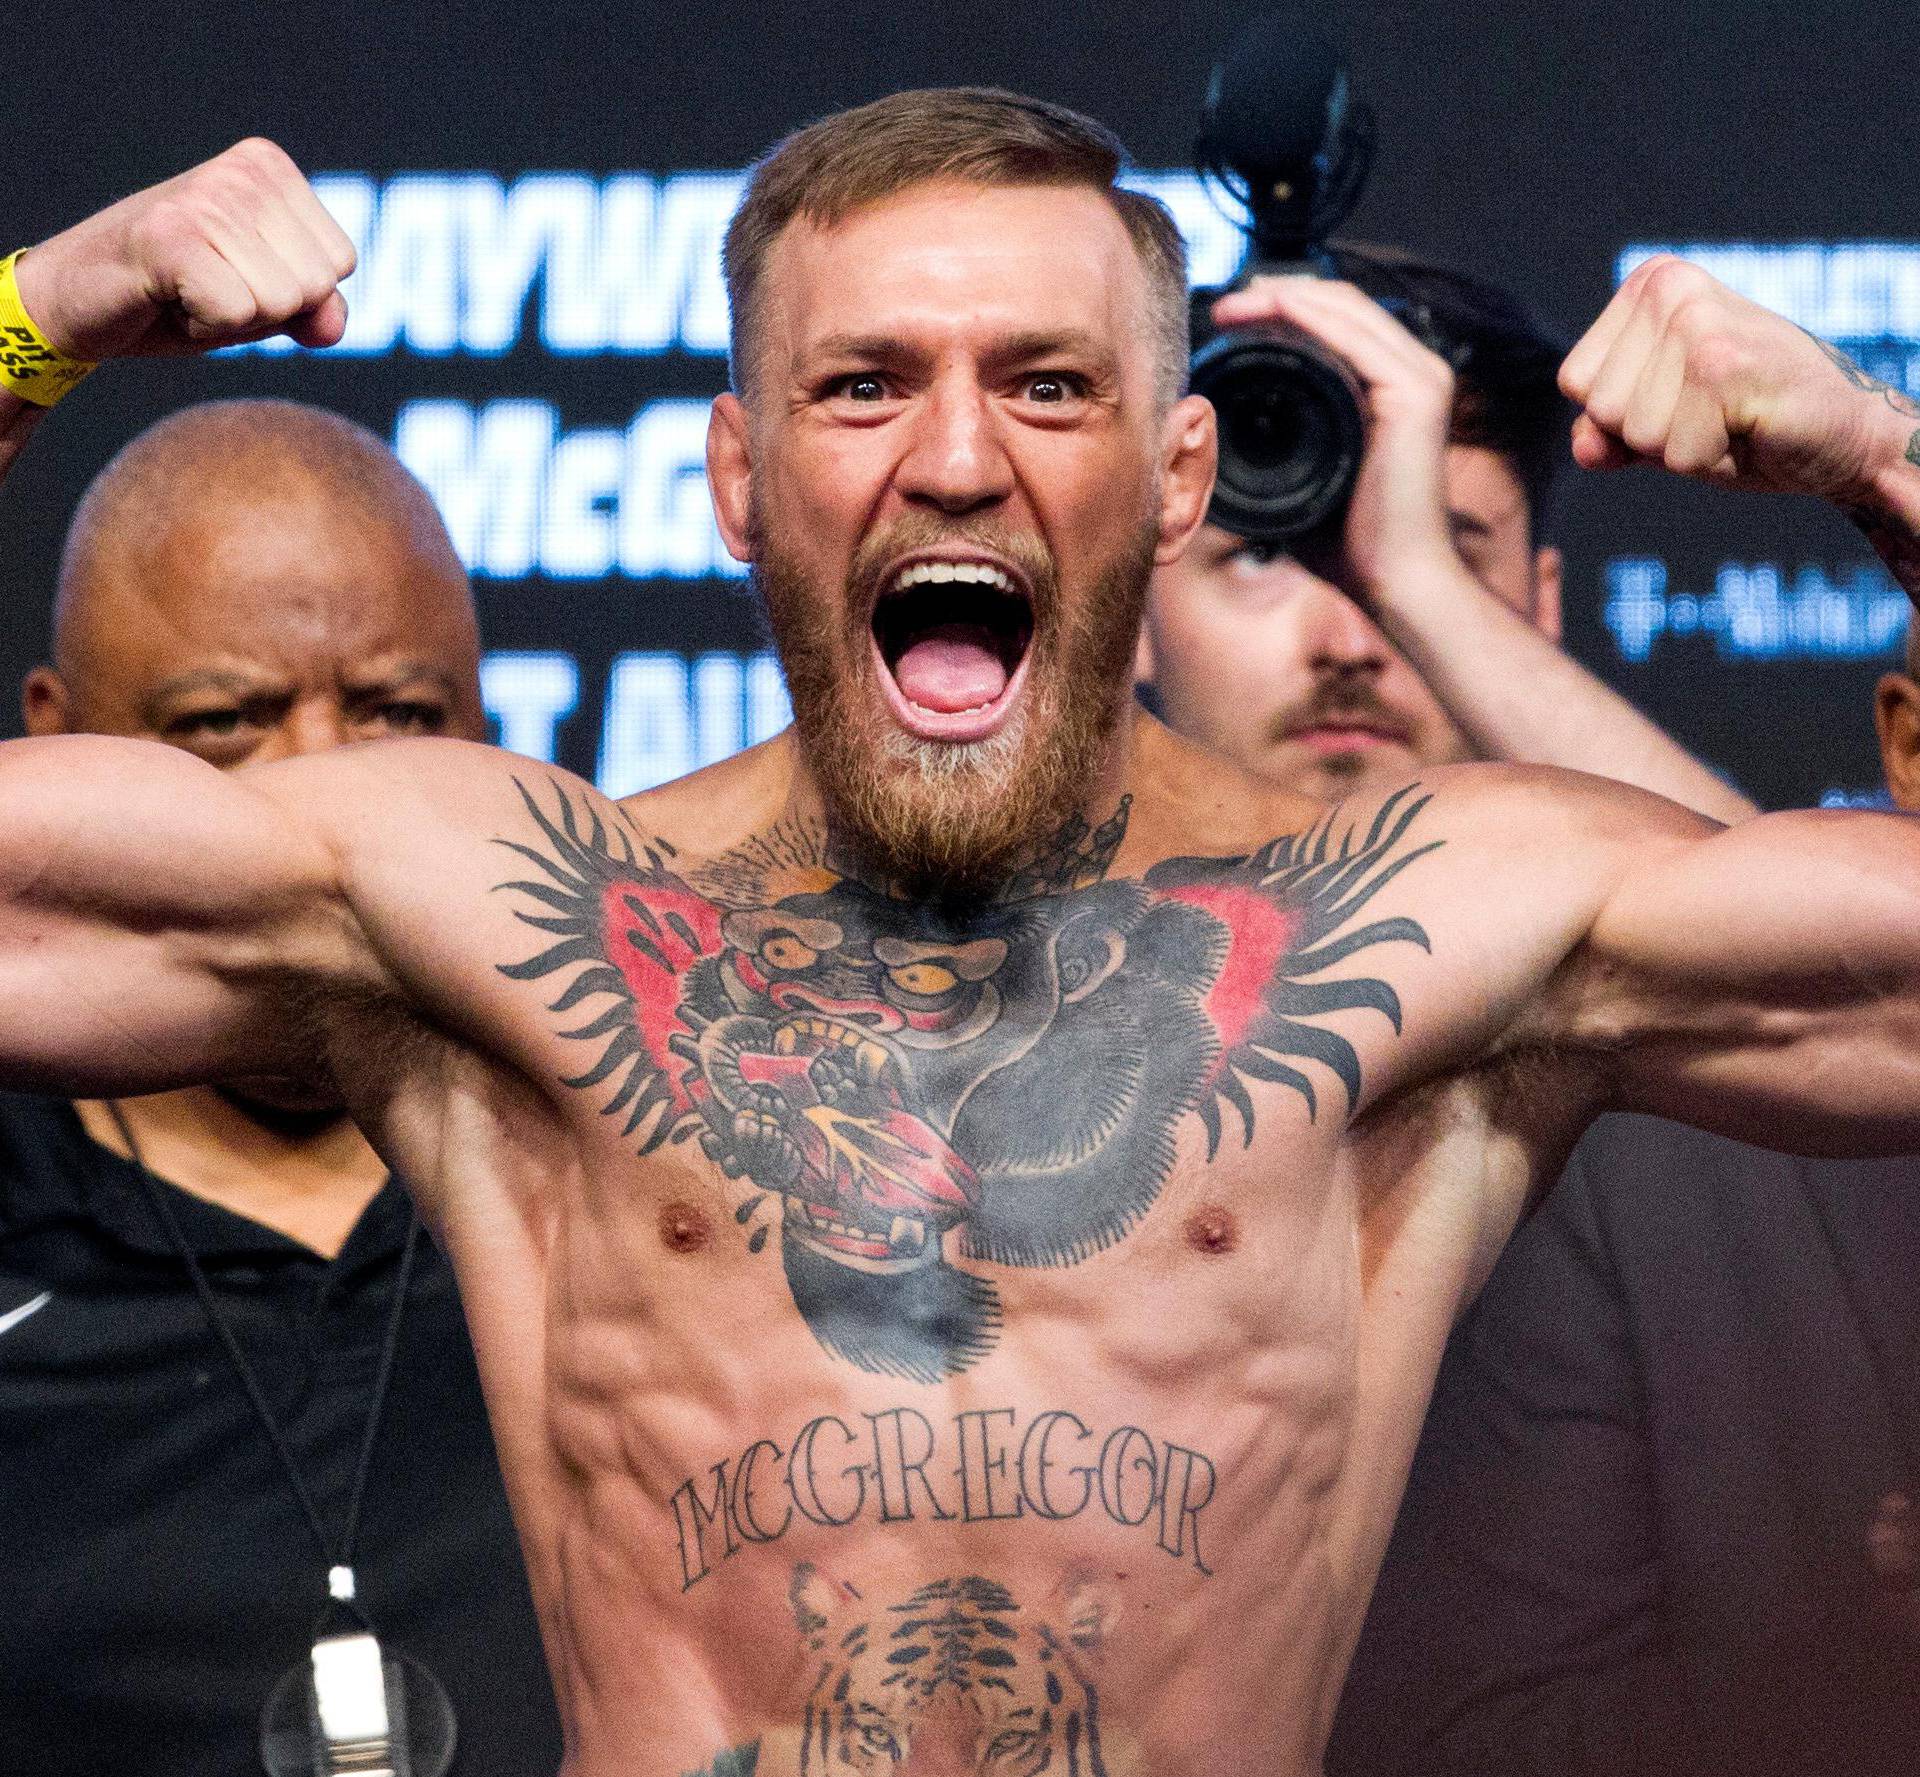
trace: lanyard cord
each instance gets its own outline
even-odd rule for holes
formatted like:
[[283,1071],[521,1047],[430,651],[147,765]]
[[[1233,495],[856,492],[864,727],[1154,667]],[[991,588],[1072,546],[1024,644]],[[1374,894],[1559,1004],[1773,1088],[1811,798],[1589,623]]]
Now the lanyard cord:
[[[185,1265],[208,1320],[232,1362],[255,1413],[270,1440],[325,1561],[333,1568],[351,1570],[363,1497],[392,1374],[420,1228],[417,1211],[411,1214],[396,1278],[365,1428],[336,1555],[292,1448],[273,1413],[257,1374],[247,1359],[164,1190],[149,1169],[118,1101],[106,1100],[106,1107],[130,1155],[148,1198]],[[352,1595],[350,1576],[346,1597],[336,1589],[332,1595],[371,1629],[365,1612]]]

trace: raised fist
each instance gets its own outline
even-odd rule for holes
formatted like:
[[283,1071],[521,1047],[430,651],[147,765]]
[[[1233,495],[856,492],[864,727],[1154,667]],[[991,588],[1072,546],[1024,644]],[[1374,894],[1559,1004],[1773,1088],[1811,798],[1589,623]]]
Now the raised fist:
[[332,345],[345,331],[346,307],[337,287],[355,267],[354,249],[291,159],[271,142],[251,138],[182,175],[128,198],[31,249],[17,264],[17,283],[27,312],[55,346],[72,357],[86,360],[199,352],[284,332],[307,347]]
[[1869,376],[1843,354],[1678,258],[1659,256],[1636,268],[1562,366],[1560,387],[1585,410],[1574,424],[1573,454],[1588,469],[1643,463],[1728,486],[1819,495],[1846,504],[1863,498],[1886,468],[1920,446],[1920,403]]

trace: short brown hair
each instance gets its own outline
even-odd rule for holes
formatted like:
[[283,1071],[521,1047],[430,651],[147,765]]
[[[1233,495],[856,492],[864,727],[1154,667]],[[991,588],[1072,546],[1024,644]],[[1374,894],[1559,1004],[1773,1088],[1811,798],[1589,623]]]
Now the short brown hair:
[[726,234],[722,253],[731,313],[731,380],[744,393],[757,332],[757,292],[765,260],[777,237],[798,216],[829,227],[863,206],[926,182],[953,180],[992,186],[1046,185],[1083,186],[1103,192],[1125,225],[1147,275],[1159,390],[1165,401],[1175,400],[1185,384],[1187,360],[1187,275],[1184,242],[1170,214],[1158,200],[1116,184],[1127,160],[1118,139],[1100,124],[1067,108],[994,88],[964,87],[903,92],[835,114],[790,135],[757,163]]

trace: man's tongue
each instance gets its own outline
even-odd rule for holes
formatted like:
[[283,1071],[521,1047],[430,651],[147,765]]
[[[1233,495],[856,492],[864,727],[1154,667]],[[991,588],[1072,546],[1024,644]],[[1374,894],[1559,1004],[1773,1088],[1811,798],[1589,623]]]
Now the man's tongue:
[[904,696],[922,708],[941,713],[953,713],[993,703],[1007,688],[1008,672],[985,630],[973,624],[948,624],[935,627],[916,637],[901,654],[893,666],[894,678]]

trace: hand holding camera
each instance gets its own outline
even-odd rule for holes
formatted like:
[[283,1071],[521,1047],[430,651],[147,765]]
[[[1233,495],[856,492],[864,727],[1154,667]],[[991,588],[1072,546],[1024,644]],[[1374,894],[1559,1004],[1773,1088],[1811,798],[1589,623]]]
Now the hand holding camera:
[[1285,330],[1285,337],[1321,348],[1350,374],[1364,440],[1344,504],[1342,542],[1358,593],[1374,603],[1399,587],[1419,584],[1434,571],[1466,572],[1451,539],[1443,474],[1454,392],[1453,367],[1378,302],[1351,284],[1308,276],[1256,275],[1248,284],[1220,298],[1212,308],[1213,323],[1224,330]]

